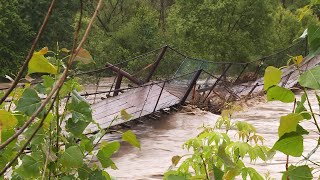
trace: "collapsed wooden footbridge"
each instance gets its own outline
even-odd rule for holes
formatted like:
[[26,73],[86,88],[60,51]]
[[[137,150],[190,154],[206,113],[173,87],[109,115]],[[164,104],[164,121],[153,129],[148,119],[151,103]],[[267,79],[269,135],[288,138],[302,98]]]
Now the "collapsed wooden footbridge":
[[[189,57],[169,46],[165,46],[161,48],[133,58],[114,64],[107,63],[105,67],[94,71],[80,73],[78,76],[85,76],[91,78],[90,90],[82,94],[92,104],[93,118],[102,128],[106,128],[128,122],[128,119],[121,116],[121,112],[124,110],[131,115],[129,120],[134,120],[143,117],[158,116],[157,113],[185,104],[187,101],[201,107],[207,107],[211,110],[217,110],[223,106],[223,103],[250,97],[263,91],[263,79],[264,69],[270,65],[278,67],[286,65],[289,55],[294,56],[307,54],[306,40],[301,40],[295,44],[281,51],[254,61],[241,63],[223,62],[213,62]],[[286,87],[292,87],[297,83],[298,73],[292,65],[283,69],[283,73],[282,80],[280,85]],[[305,59],[301,66],[301,70],[306,70],[316,65],[320,62],[320,58],[317,57],[309,59]],[[115,77],[112,82],[108,83],[103,82],[103,77],[107,72]],[[86,129],[86,133],[91,133],[97,131],[98,127],[91,123]]]

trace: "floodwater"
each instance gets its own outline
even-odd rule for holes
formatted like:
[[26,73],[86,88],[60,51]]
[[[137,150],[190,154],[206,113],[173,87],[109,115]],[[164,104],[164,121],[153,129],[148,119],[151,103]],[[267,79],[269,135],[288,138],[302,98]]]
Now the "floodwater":
[[[123,142],[119,152],[112,158],[119,170],[106,170],[116,179],[163,179],[162,175],[171,165],[171,156],[187,154],[189,152],[181,148],[182,144],[187,140],[197,135],[201,131],[197,129],[203,125],[209,125],[213,126],[219,116],[198,110],[192,115],[186,113],[178,112],[168,115],[164,115],[158,120],[148,120],[134,126],[132,129],[141,143],[141,149],[135,148]],[[256,98],[253,100],[249,100],[245,106],[243,111],[235,113],[233,117],[233,121],[239,120],[248,122],[255,126],[258,134],[261,134],[265,139],[265,145],[271,147],[278,138],[277,130],[278,130],[280,116],[286,115],[292,111],[293,103],[286,104],[279,102],[271,102],[265,103],[263,98]],[[286,156],[280,152],[277,152],[272,161],[265,162],[259,161],[250,163],[249,158],[245,160],[247,166],[256,168],[263,176],[269,172],[271,177],[277,179],[281,179],[282,174],[280,172],[285,171],[285,166]],[[312,132],[306,136],[304,147],[305,151],[304,155],[307,155],[317,144],[317,135],[314,131],[316,130],[311,120],[302,123],[302,126]],[[298,158],[290,158],[289,163],[297,166],[311,163],[303,161]],[[319,112],[318,105],[313,93],[310,92],[311,98],[315,112]],[[319,152],[312,156],[312,161],[320,162]],[[113,135],[109,135],[104,140],[114,140],[118,138]],[[230,136],[235,138],[234,132],[230,131]],[[316,169],[312,172],[315,172],[319,169]]]

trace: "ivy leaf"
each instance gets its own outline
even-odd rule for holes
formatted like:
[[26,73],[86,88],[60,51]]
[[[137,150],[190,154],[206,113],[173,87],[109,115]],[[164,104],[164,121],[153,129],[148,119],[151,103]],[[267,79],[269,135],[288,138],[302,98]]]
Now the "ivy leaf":
[[120,111],[121,117],[122,119],[126,121],[132,118],[133,116],[131,114],[127,113],[125,109],[123,109]]
[[107,168],[113,165],[115,166],[114,162],[111,160],[111,156],[118,151],[120,147],[120,143],[118,142],[112,142],[110,143],[103,143],[100,148],[99,153],[98,151],[97,157],[99,160],[102,166],[102,167]]
[[315,89],[320,89],[320,66],[317,66],[313,68],[309,70],[308,70],[302,74],[299,78],[298,82],[299,82],[301,86],[310,88]]
[[40,165],[38,161],[31,156],[27,155],[25,155],[22,159],[22,163],[20,167],[17,170],[17,172],[21,177],[26,178],[35,178],[39,176],[40,174]]
[[288,170],[288,172],[284,172],[284,174],[282,179],[286,179],[295,180],[312,180],[313,178],[313,176],[311,172],[312,171],[310,167],[307,165],[300,166],[296,167],[291,165]]
[[297,126],[299,122],[300,121],[304,119],[301,114],[290,113],[292,114],[285,115],[287,116],[282,116],[280,119],[280,125],[278,129],[278,132],[279,138],[285,134],[285,133],[294,132],[297,130]]
[[68,168],[78,168],[82,166],[83,164],[83,154],[78,146],[72,146],[68,148],[67,148],[59,160],[60,163],[63,167]]
[[276,85],[280,82],[282,73],[279,69],[272,66],[268,66],[265,71],[264,78],[264,90],[268,90],[271,86]]
[[92,57],[89,52],[85,49],[81,48],[74,60],[74,61],[78,61],[84,64],[88,64],[92,62],[94,62]]
[[267,92],[267,100],[270,101],[278,100],[285,103],[290,103],[294,101],[295,97],[294,93],[290,90],[282,87],[276,86],[272,86],[274,87],[269,88]]
[[0,129],[2,130],[6,130],[13,129],[18,123],[18,121],[14,115],[13,115],[9,112],[5,110],[1,109],[0,110]]
[[129,142],[130,144],[138,148],[142,148],[140,147],[140,143],[137,139],[135,134],[130,130],[126,131],[126,132],[122,134],[122,140],[125,141]]
[[22,96],[18,102],[17,105],[16,110],[26,114],[26,115],[30,116],[39,108],[41,104],[41,100],[36,91],[32,89],[25,89],[25,90],[22,95]]
[[48,61],[49,60],[45,58],[43,54],[45,53],[45,50],[41,50],[41,51],[34,53],[28,64],[28,71],[27,75],[29,75],[33,73],[44,73],[53,74],[57,74],[57,68]]
[[285,133],[274,145],[272,149],[277,150],[284,153],[284,154],[296,157],[300,157],[302,155],[303,151],[303,137],[296,132],[291,132],[289,133]]

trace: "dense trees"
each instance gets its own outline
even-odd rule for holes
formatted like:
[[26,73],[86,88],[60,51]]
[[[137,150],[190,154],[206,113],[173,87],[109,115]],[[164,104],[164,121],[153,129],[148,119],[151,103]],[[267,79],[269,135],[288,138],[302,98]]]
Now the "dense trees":
[[20,12],[18,8],[18,4],[17,0],[10,1],[0,1],[0,40],[1,38],[0,45],[0,62],[1,66],[0,75],[4,75],[14,71],[19,65],[27,47],[28,47],[30,43],[30,39],[32,35],[29,30],[30,28],[23,20],[19,15]]
[[[104,6],[99,15],[89,39],[85,46],[93,55],[96,62],[95,66],[103,65],[107,61],[112,62],[149,51],[159,47],[164,44],[172,45],[190,55],[215,61],[248,61],[268,54],[291,44],[304,30],[309,24],[318,22],[317,13],[318,6],[312,6],[313,12],[303,8],[310,2],[305,0],[292,1],[288,0],[271,1],[257,0],[192,0],[188,1],[178,0],[142,0],[136,1],[114,0],[106,0]],[[10,70],[14,73],[22,60],[22,56],[31,43],[32,39],[42,20],[49,2],[42,0],[35,1],[29,0],[0,1],[0,16],[1,36],[3,40],[0,45],[0,61],[2,68],[0,75],[8,74]],[[59,0],[40,45],[54,48],[57,41],[62,46],[69,47],[73,32],[74,20],[79,8],[78,0],[66,1]],[[84,14],[88,16],[92,13],[95,1],[90,0],[85,0]],[[84,24],[88,20],[85,15]]]

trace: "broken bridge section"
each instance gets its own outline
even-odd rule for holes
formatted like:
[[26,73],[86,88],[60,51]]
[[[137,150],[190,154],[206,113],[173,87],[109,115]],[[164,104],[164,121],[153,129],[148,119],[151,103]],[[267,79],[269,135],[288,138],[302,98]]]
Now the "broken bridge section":
[[[164,109],[179,105],[183,105],[186,101],[200,107],[207,107],[210,111],[220,110],[225,103],[237,100],[246,99],[263,92],[263,76],[265,68],[269,66],[281,67],[286,65],[289,58],[288,54],[292,56],[303,55],[307,54],[307,45],[306,40],[302,40],[289,47],[278,52],[254,61],[246,62],[237,61],[237,63],[224,61],[218,62],[214,62],[190,57],[168,46],[163,47],[136,57],[115,64],[107,63],[106,66],[100,69],[80,74],[88,76],[96,80],[94,91],[84,93],[88,100],[92,105],[93,115],[93,119],[104,129],[127,122],[120,114],[124,110],[131,115],[130,121],[142,117],[154,114]],[[297,83],[298,73],[294,66],[290,66],[282,69],[283,75],[280,85],[288,88],[292,87]],[[320,58],[317,57],[309,59],[305,59],[301,66],[300,70],[305,71],[315,66],[320,62]],[[112,83],[107,86],[102,80],[106,73],[110,76],[115,76]],[[89,133],[99,130],[97,124],[91,124],[87,127],[86,132]]]

